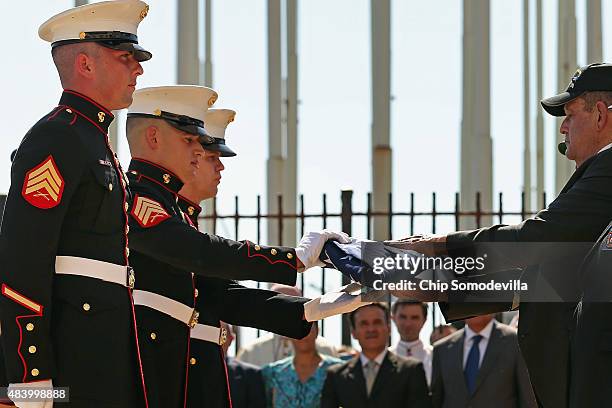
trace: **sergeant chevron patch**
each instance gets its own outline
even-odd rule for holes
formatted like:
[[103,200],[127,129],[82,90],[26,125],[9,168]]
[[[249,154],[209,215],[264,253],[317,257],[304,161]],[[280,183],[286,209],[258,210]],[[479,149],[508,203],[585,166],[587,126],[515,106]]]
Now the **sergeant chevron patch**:
[[154,226],[171,217],[170,216],[159,202],[149,198],[136,195],[132,208],[131,215],[138,221],[141,226],[146,228]]
[[40,164],[26,173],[22,190],[22,195],[26,201],[37,208],[48,209],[55,207],[60,203],[64,189],[64,180],[59,171],[52,156],[49,156]]

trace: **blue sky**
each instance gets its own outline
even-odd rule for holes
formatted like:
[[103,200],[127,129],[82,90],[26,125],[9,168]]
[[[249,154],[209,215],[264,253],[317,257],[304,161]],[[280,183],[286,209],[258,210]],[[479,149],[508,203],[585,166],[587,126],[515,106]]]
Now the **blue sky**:
[[[355,192],[355,209],[365,209],[365,195],[370,189],[370,2],[366,0],[301,0],[299,4],[298,56],[299,60],[299,192],[306,195],[306,212],[320,212],[321,193],[328,193],[329,212],[339,210],[339,189],[352,188]],[[415,192],[417,208],[429,210],[432,191],[438,192],[438,209],[453,209],[453,196],[459,185],[459,152],[461,109],[461,70],[462,2],[457,0],[420,1],[392,0],[392,127],[394,208],[408,210],[409,192]],[[241,212],[254,212],[257,193],[265,197],[267,145],[266,0],[214,0],[213,5],[213,44],[214,86],[221,96],[215,107],[229,107],[239,112],[228,130],[228,142],[240,156],[227,159],[219,196],[221,211],[233,212],[233,195],[241,196]],[[71,0],[28,2],[4,1],[0,3],[0,14],[8,16],[0,27],[0,34],[5,38],[3,63],[0,69],[5,98],[0,101],[4,122],[0,156],[0,192],[8,192],[10,164],[8,157],[30,126],[56,104],[61,90],[50,56],[50,46],[37,37],[38,26],[50,16],[74,5]],[[505,208],[518,210],[522,180],[523,119],[522,106],[522,0],[491,0],[491,131],[494,149],[494,191],[505,193]],[[145,73],[138,82],[140,87],[176,83],[176,0],[149,0],[150,13],[140,26],[139,37],[141,42],[155,57],[144,65]],[[544,0],[544,96],[556,93],[556,1]],[[552,160],[556,151],[557,131],[553,120],[545,118],[547,190],[552,195]],[[584,42],[585,0],[577,0],[579,65],[586,63]],[[604,23],[604,60],[611,56],[612,44]],[[130,160],[125,140],[121,135],[119,153],[124,164]],[[612,19],[611,1],[603,0],[603,22]],[[425,218],[417,223],[417,230],[428,232],[431,222]],[[440,222],[440,232],[451,231],[452,221]],[[232,236],[233,225],[225,224],[218,230]],[[253,235],[253,225],[245,225],[242,238]],[[407,232],[399,223],[393,233],[403,235]],[[318,220],[306,225],[312,229],[321,227]],[[355,225],[356,234],[363,233],[363,226]],[[532,117],[539,108],[534,98]],[[327,288],[335,286],[335,275]]]

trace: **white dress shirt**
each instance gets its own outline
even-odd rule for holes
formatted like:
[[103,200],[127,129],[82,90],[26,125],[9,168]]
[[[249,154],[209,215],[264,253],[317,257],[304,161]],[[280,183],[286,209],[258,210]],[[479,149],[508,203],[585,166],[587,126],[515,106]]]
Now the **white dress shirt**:
[[432,356],[433,348],[428,345],[424,345],[420,339],[415,340],[417,341],[408,342],[400,340],[396,345],[390,348],[391,351],[400,356],[405,357],[412,357],[422,362],[428,385],[430,385],[432,368]]
[[605,146],[596,153],[598,154],[606,150],[607,150],[612,147],[612,143],[609,144]]
[[475,332],[469,328],[469,327],[466,323],[464,330],[464,335],[463,362],[463,367],[465,368],[469,352],[473,343],[472,338],[477,335],[483,336],[479,343],[480,358],[479,363],[479,367],[481,366],[488,344],[490,338],[494,323],[494,318],[479,332]]
[[[377,373],[380,368],[387,353],[387,349],[386,349],[378,355],[374,360],[377,363],[376,368],[376,375]],[[365,369],[366,365],[371,361],[365,356],[366,355],[362,353],[364,352],[360,353],[360,360],[362,365],[362,369],[364,372],[364,378],[366,375]]]

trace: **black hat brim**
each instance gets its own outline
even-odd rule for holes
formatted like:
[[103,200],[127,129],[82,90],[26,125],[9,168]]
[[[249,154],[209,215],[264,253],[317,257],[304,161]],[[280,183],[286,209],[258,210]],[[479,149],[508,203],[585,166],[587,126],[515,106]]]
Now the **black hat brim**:
[[203,142],[202,146],[205,150],[216,151],[214,152],[219,152],[221,157],[232,157],[237,155],[234,151],[224,144],[215,143],[211,144],[204,144]]
[[579,97],[583,93],[574,93],[566,91],[559,94],[545,99],[541,101],[541,105],[546,112],[553,116],[559,117],[566,116],[564,108],[565,104]]
[[128,51],[132,53],[137,61],[141,62],[150,60],[152,57],[152,53],[148,51],[138,44],[134,43],[126,42],[117,43],[100,41],[99,44],[105,47],[117,50]]
[[175,128],[182,131],[200,137],[200,143],[204,144],[205,143],[212,138],[203,127],[192,124],[185,124],[181,123],[161,117],[156,117],[165,121],[169,124]]

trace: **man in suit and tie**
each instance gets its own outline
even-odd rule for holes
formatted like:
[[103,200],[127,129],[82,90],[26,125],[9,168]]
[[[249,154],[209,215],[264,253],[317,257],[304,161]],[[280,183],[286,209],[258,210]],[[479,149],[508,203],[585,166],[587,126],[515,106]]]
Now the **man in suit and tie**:
[[[524,249],[519,255],[506,257],[497,269],[525,268],[520,280],[528,284],[528,293],[509,292],[505,298],[499,292],[496,297],[497,302],[469,302],[469,294],[448,297],[449,302],[440,304],[440,308],[447,321],[463,319],[483,314],[499,312],[520,307],[520,318],[518,330],[520,348],[527,366],[539,405],[545,408],[567,408],[570,391],[570,371],[575,369],[569,361],[575,309],[581,296],[582,280],[579,271],[583,258],[612,217],[612,109],[612,64],[596,63],[578,69],[564,92],[542,101],[542,108],[552,116],[565,117],[559,129],[565,140],[559,146],[560,152],[576,163],[576,170],[558,195],[544,210],[516,225],[496,225],[471,231],[461,231],[442,236],[424,237],[412,237],[388,244],[430,255],[463,258],[481,254],[496,243],[506,243],[508,251],[516,253],[519,246]],[[537,243],[552,246],[552,251],[529,250],[536,247]],[[465,276],[460,279],[479,279],[474,277]],[[549,294],[558,296],[554,300]],[[487,280],[493,277],[484,275]]]
[[434,408],[488,408],[492,406],[499,408],[524,408],[537,406],[526,368],[519,350],[515,330],[494,320],[491,314],[468,319],[464,328],[441,340],[434,345],[432,383],[432,397]]
[[345,363],[330,367],[322,392],[321,408],[335,408],[340,407],[351,408],[404,407],[408,408],[421,407],[432,407],[422,363],[412,358],[403,358],[387,350],[390,333],[390,316],[388,307],[382,303],[373,303],[361,307],[350,313],[349,318],[353,337],[359,342],[362,350],[360,355]]

